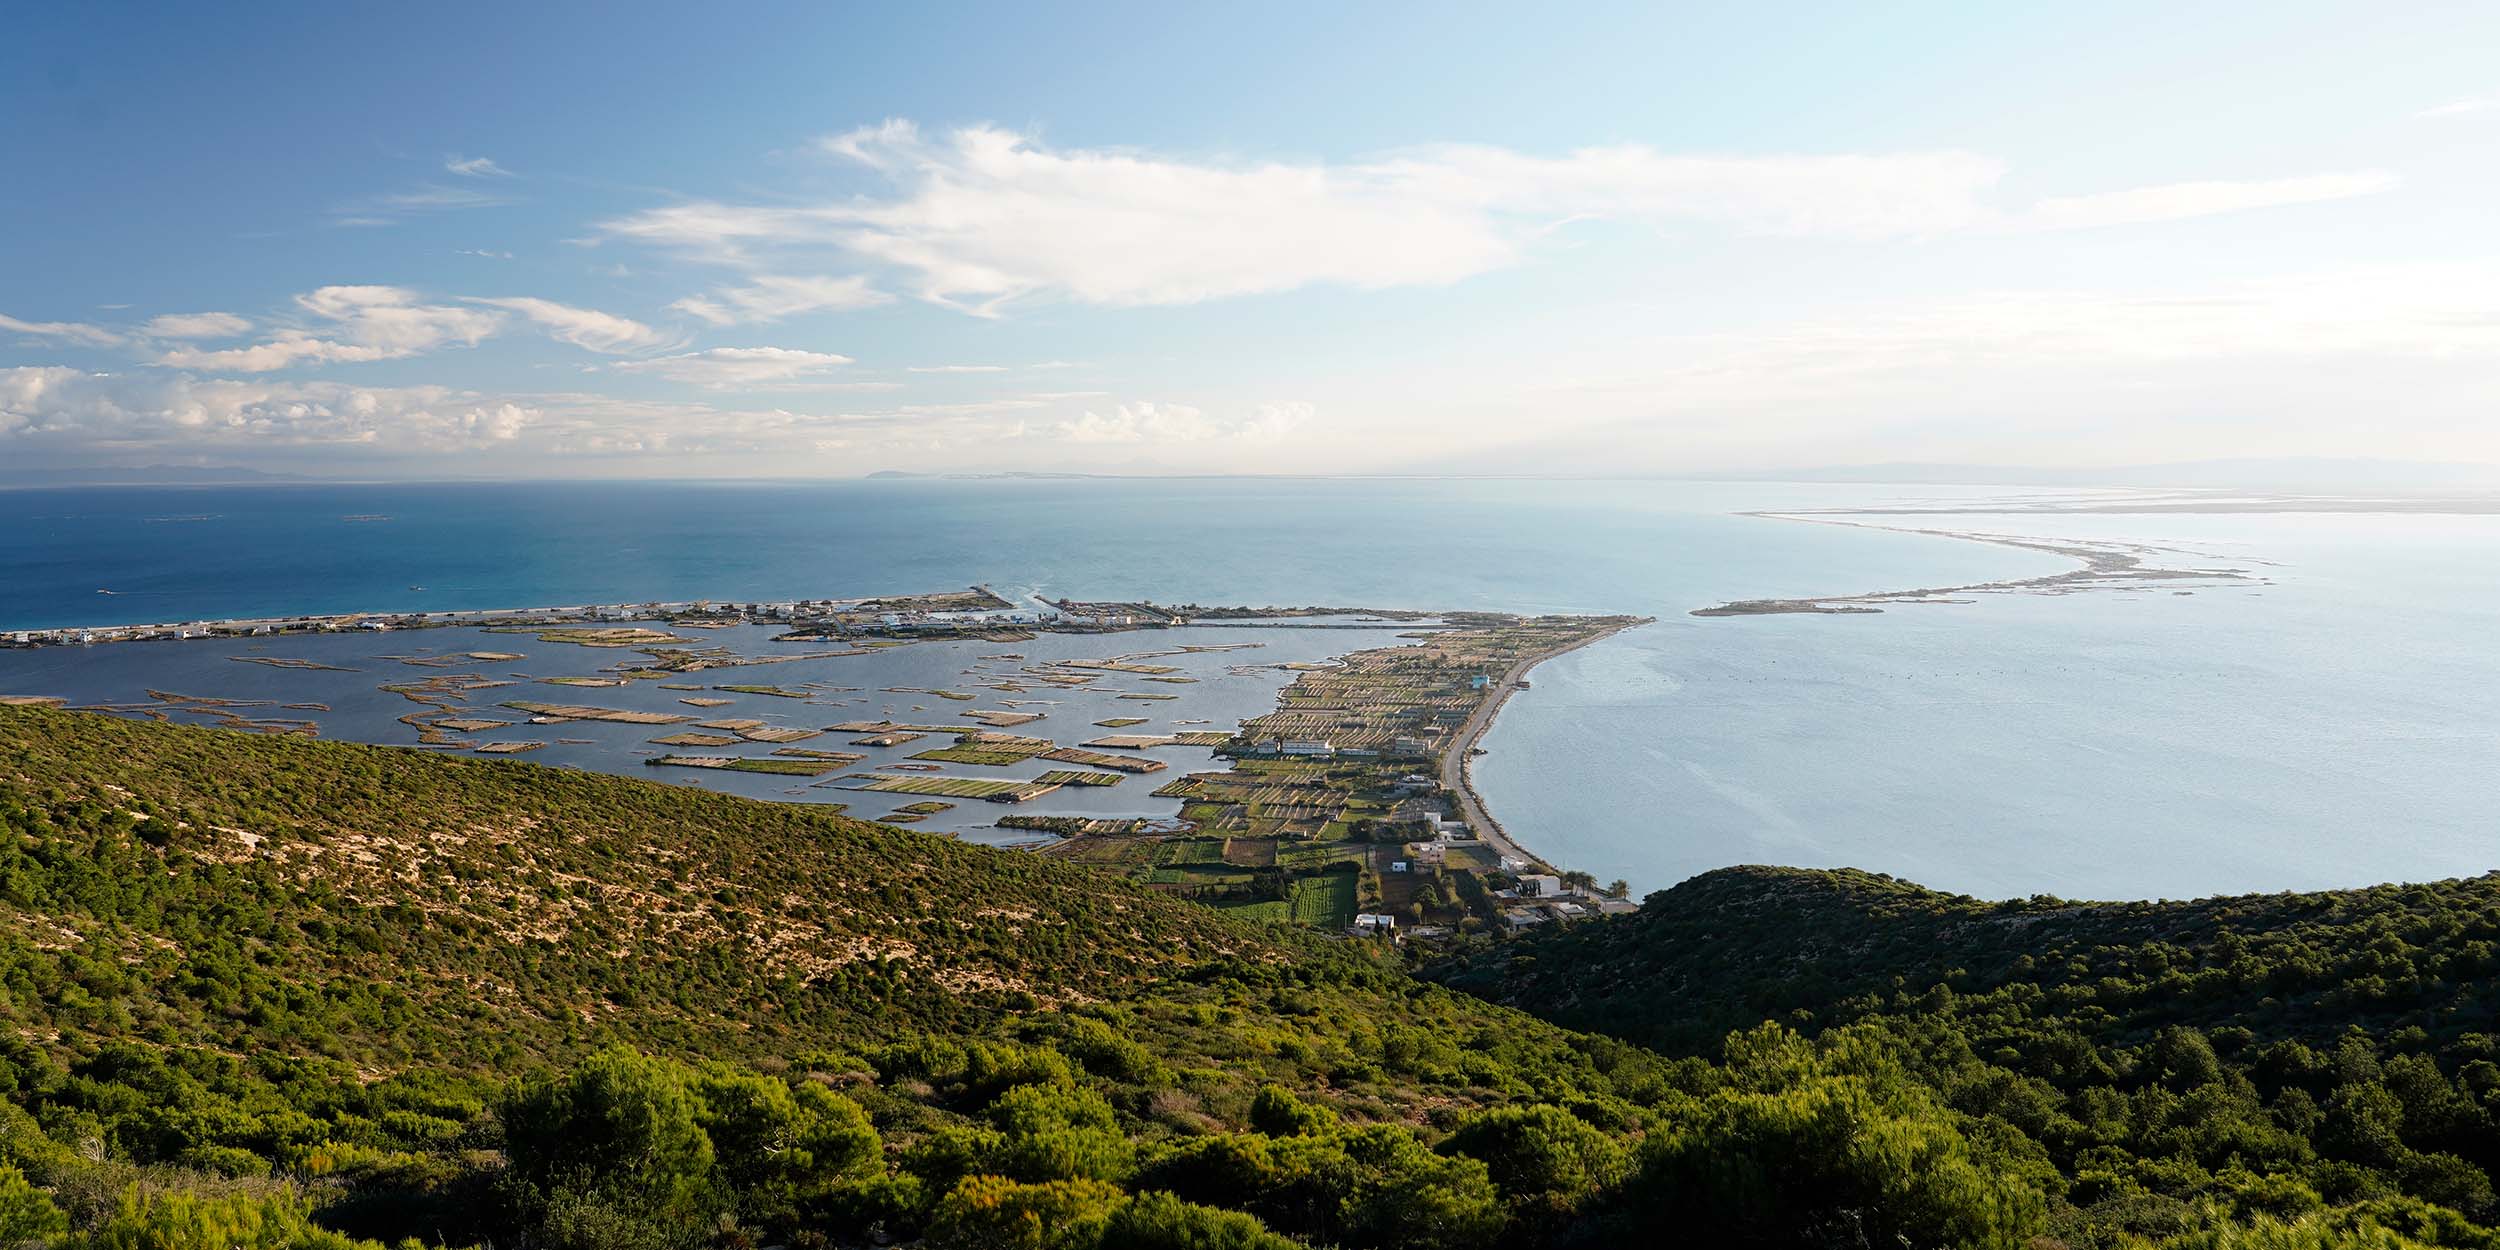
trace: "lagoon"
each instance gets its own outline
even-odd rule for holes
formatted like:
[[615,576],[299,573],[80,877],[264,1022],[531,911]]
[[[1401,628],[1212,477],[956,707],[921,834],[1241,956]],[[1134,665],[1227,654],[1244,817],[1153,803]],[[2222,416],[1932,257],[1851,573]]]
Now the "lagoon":
[[[2007,492],[1979,489],[1631,482],[1168,479],[847,482],[819,484],[492,484],[0,491],[0,629],[288,612],[464,608],[707,597],[745,600],[930,590],[987,582],[1003,592],[1209,603],[1644,613],[1659,622],[1543,666],[1500,716],[1474,773],[1508,831],[1551,858],[1647,890],[1729,863],[1848,864],[1985,896],[2154,897],[2363,884],[2486,872],[2500,857],[2500,576],[2500,518],[2357,514],[1969,516],[1925,519],[1952,529],[2181,544],[2262,566],[2266,585],[1898,606],[1876,615],[1692,619],[1687,610],[1728,599],[1800,597],[2035,576],[2069,567],[2048,554],[1939,538],[1736,515],[1749,510],[1985,501]],[[0,693],[28,689],[24,668],[48,653],[0,652]],[[1153,634],[1083,641],[1104,653],[1161,645]],[[112,666],[141,648],[96,648],[84,662]],[[770,796],[779,779],[737,778]]]

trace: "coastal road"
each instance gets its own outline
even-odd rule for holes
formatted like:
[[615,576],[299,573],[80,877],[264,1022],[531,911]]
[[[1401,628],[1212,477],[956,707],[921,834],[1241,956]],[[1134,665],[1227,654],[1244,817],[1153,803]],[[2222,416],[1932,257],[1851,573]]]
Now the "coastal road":
[[1613,636],[1624,629],[1651,622],[1646,618],[1611,628],[1564,647],[1523,658],[1507,670],[1461,726],[1441,764],[1440,783],[1443,789],[1456,797],[1461,817],[1497,855],[1523,860],[1541,871],[1554,872],[1553,866],[1512,839],[1485,806],[1472,783],[1471,763],[1473,751],[1501,708],[1533,668],[1547,660]]

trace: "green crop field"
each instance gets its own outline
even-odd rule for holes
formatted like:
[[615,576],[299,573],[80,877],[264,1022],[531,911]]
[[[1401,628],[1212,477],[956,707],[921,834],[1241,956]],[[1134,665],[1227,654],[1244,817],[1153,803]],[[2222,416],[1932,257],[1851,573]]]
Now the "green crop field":
[[1057,785],[1075,785],[1093,787],[1114,786],[1124,780],[1123,774],[1081,770],[1060,769],[1047,771],[1039,775],[1035,780],[1041,783]]

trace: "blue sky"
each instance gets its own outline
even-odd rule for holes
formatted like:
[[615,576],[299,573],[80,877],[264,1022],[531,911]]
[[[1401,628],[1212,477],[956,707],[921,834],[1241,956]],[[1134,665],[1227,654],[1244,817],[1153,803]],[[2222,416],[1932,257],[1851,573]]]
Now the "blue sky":
[[2091,465],[2249,455],[2500,461],[2500,67],[2500,12],[2487,5],[1643,6],[1086,6],[427,7],[420,22],[379,6],[52,7],[11,13],[1,43],[0,456],[24,467],[190,463],[353,475],[829,475],[912,470],[1682,472],[1903,460]]

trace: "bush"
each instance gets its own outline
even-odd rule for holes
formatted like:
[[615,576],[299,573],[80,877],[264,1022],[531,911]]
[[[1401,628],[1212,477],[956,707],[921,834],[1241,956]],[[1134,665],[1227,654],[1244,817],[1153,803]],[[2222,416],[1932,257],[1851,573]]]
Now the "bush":
[[937,1250],[1090,1250],[1099,1242],[1109,1218],[1127,1199],[1116,1187],[1093,1180],[1063,1180],[1024,1185],[999,1176],[973,1176],[962,1181],[938,1205],[928,1228],[927,1244]]

